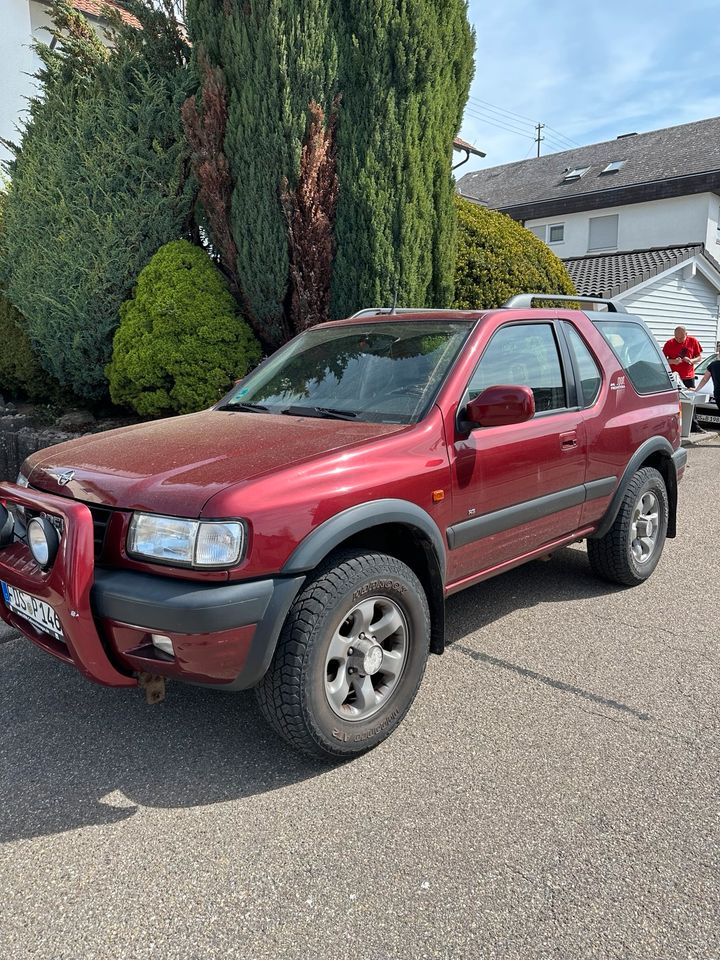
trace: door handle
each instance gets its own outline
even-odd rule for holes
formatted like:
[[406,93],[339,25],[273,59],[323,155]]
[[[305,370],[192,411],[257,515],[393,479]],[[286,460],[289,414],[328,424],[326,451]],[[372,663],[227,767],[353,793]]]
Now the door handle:
[[577,447],[578,443],[577,438],[577,434],[574,432],[565,433],[560,435],[560,440],[561,450],[571,450]]

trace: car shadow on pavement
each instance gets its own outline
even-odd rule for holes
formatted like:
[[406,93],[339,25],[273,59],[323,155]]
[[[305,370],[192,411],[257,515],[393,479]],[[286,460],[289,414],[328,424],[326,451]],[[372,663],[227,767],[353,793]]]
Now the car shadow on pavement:
[[35,649],[29,642],[19,639],[0,645],[0,683],[0,843],[94,825],[106,825],[133,817],[138,806],[179,808],[216,803],[271,791],[330,771],[328,765],[302,757],[271,732],[258,713],[252,693],[231,694],[179,684],[169,685],[165,702],[149,707],[139,690],[109,690],[87,682],[73,670]]
[[[112,690],[90,684],[74,671],[47,656],[22,639],[2,643],[0,665],[0,842],[61,832],[91,825],[107,825],[133,817],[139,806],[177,808],[212,804],[268,792],[310,778],[329,774],[331,767],[300,756],[271,732],[260,716],[251,693],[232,694],[179,684],[169,685],[165,703],[148,707],[140,691]],[[464,592],[449,601],[447,634],[450,645],[516,609],[539,603],[605,595],[614,588],[591,578],[584,553],[563,549],[548,564],[537,562]],[[502,661],[491,665],[524,670]],[[531,679],[558,684],[537,674]],[[470,649],[467,655],[486,656]]]
[[585,551],[563,549],[554,554],[549,562],[535,561],[449,598],[447,609],[446,644],[462,655],[489,667],[510,672],[525,679],[640,720],[652,720],[651,716],[628,705],[581,688],[463,644],[464,637],[496,622],[504,615],[519,609],[531,607],[538,603],[567,602],[574,600],[607,596],[627,589],[598,580],[591,572]]
[[628,589],[598,579],[592,572],[584,549],[563,548],[552,555],[547,561],[538,560],[530,562],[454,595],[449,598],[447,605],[446,644],[450,645],[471,633],[479,630],[518,609],[531,607],[539,603],[567,602],[575,600],[606,596]]

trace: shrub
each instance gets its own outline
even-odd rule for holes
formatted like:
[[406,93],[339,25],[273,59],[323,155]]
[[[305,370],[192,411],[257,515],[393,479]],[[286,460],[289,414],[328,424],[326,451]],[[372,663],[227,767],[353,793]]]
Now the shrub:
[[0,267],[9,299],[27,319],[27,330],[44,368],[77,394],[89,400],[103,399],[108,392],[103,370],[110,358],[120,304],[128,297],[140,270],[165,242],[185,235],[191,218],[194,187],[187,176],[188,153],[178,113],[191,85],[187,64],[188,47],[178,37],[177,26],[147,0],[130,4],[144,27],[118,26],[113,51],[104,48],[85,19],[66,4],[54,6],[56,46],[35,45],[41,62],[39,98],[32,99],[20,146],[9,168],[11,180],[5,206]]
[[25,397],[33,401],[48,401],[57,396],[57,383],[48,384],[50,379],[39,364],[30,342],[23,329],[23,317],[7,300],[0,291],[0,366],[0,393],[5,399]]
[[107,369],[112,402],[133,407],[140,415],[151,416],[190,412],[207,407],[216,401],[234,380],[245,375],[260,359],[260,347],[248,326],[238,315],[236,302],[228,291],[225,281],[207,254],[186,240],[169,242],[159,250],[139,275],[134,298],[124,303],[120,310],[121,322],[114,339],[113,358]]
[[456,200],[458,215],[458,240],[455,297],[455,306],[462,309],[485,309],[498,307],[510,297],[525,292],[575,294],[575,290],[570,278],[562,263],[540,239],[506,215],[459,198]]

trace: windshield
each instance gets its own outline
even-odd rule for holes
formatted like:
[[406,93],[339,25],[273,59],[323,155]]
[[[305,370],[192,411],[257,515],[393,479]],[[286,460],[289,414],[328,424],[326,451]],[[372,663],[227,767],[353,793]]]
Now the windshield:
[[389,321],[381,323],[310,329],[295,339],[244,380],[223,404],[222,409],[395,423],[410,423],[418,421],[430,406],[472,327],[469,321]]

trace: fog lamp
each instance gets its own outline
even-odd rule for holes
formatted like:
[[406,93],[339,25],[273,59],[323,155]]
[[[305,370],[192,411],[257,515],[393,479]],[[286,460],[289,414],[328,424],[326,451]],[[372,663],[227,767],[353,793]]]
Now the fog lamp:
[[12,543],[14,539],[14,519],[5,506],[0,503],[0,547],[5,547]]
[[59,546],[59,536],[53,524],[45,517],[34,517],[29,523],[27,529],[27,538],[29,547],[35,561],[42,569],[46,569],[54,562]]

